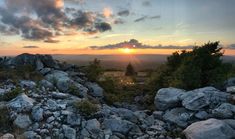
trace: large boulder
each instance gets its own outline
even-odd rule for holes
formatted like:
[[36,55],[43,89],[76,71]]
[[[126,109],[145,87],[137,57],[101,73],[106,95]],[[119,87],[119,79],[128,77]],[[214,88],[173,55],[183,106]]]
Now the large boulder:
[[57,64],[56,63],[53,59],[52,56],[48,55],[38,55],[40,54],[35,55],[26,53],[19,55],[11,59],[10,62],[6,63],[9,65],[18,66],[26,65],[30,65],[34,67],[35,69],[39,70],[43,68],[44,67],[49,67],[53,68],[56,67]]
[[44,110],[38,106],[36,106],[32,108],[32,116],[33,120],[38,121],[44,120],[43,119],[43,112]]
[[235,130],[225,122],[220,120],[214,119],[207,119],[209,120],[197,122],[192,124],[186,128],[183,132],[186,136],[186,138],[191,139],[230,139],[235,138]]
[[193,115],[193,113],[184,108],[174,108],[174,109],[167,111],[166,112],[163,116],[163,118],[164,120],[175,124],[181,127],[187,127],[187,126],[189,123]]
[[64,132],[64,136],[69,139],[76,139],[76,130],[66,125],[63,125],[62,128]]
[[83,128],[82,129],[81,134],[83,139],[84,138],[102,138],[101,131],[101,127],[100,122],[96,119],[93,119],[86,121]]
[[8,103],[8,106],[13,110],[18,111],[16,112],[27,111],[25,112],[30,111],[34,104],[35,100],[31,98],[30,98],[25,94],[24,93],[20,95],[15,98]]
[[26,80],[21,80],[20,82],[20,86],[23,88],[27,88],[32,89],[36,87],[36,83],[34,81]]
[[227,102],[230,96],[230,95],[224,92],[222,92],[218,90],[213,87],[206,87],[204,88],[197,89],[190,91],[186,92],[185,94],[181,96],[182,101],[182,105],[186,108],[190,110],[196,111],[200,110],[205,107],[208,106],[210,106],[210,108],[213,108],[222,103]]
[[89,83],[86,84],[88,88],[89,90],[90,88],[90,92],[89,92],[92,96],[100,98],[103,98],[103,90],[104,92],[103,88],[101,88],[98,84],[89,82]]
[[160,89],[157,93],[154,100],[155,107],[159,110],[166,110],[170,108],[177,107],[179,104],[180,106],[180,96],[182,96],[185,92],[184,90],[173,88],[162,88],[164,89]]
[[20,114],[21,115],[18,115],[16,119],[14,121],[14,125],[15,125],[20,128],[23,129],[27,129],[25,128],[29,127],[30,124],[32,124],[32,122],[29,117],[28,115],[24,115]]
[[222,104],[217,108],[212,111],[213,116],[219,118],[225,119],[229,118],[233,118],[235,111],[235,105],[233,105],[228,103],[224,103]]

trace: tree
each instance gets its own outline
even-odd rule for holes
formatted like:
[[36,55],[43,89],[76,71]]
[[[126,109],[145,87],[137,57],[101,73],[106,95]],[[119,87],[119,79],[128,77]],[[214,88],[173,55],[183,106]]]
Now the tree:
[[129,63],[126,68],[125,76],[135,76],[136,74],[135,70],[131,63]]
[[192,51],[188,51],[184,50],[180,52],[176,52],[167,58],[167,63],[160,67],[156,74],[153,78],[153,83],[158,87],[169,87],[169,86],[182,88],[188,90],[208,86],[217,86],[225,80],[232,67],[231,64],[225,63],[221,59],[223,55],[222,48],[219,47],[219,42],[210,42],[200,47],[194,47]]
[[86,70],[88,79],[93,82],[99,81],[98,80],[100,76],[101,76],[103,72],[103,68],[101,66],[101,61],[96,58],[92,63],[91,61]]

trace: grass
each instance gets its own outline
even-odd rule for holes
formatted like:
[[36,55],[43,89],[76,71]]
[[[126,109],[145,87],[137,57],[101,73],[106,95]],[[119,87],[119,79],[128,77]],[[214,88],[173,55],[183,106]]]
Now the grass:
[[0,101],[9,101],[16,97],[20,94],[22,93],[22,89],[18,87],[14,89],[9,92],[8,92],[5,94],[1,96],[0,97]]
[[97,105],[92,103],[88,100],[83,100],[81,101],[76,102],[75,101],[74,106],[80,113],[81,114],[84,116],[88,117],[91,116],[97,112],[99,108],[98,107]]

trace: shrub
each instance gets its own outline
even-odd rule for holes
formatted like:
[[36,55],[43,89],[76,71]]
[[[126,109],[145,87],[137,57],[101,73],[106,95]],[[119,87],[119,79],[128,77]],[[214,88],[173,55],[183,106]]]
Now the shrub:
[[126,70],[125,75],[128,76],[136,76],[137,74],[134,68],[131,63],[129,63],[126,68]]
[[12,125],[13,125],[11,120],[10,117],[9,111],[10,112],[6,106],[0,106],[0,114],[1,112],[0,117],[0,126],[1,124],[0,129],[0,133],[2,133],[8,131],[12,129]]
[[88,67],[86,67],[85,71],[89,80],[93,82],[94,82],[98,81],[99,77],[103,74],[103,68],[101,67],[100,60],[96,59],[94,59],[94,61],[89,64]]
[[69,93],[75,96],[81,97],[80,94],[79,90],[78,89],[75,85],[70,85],[68,91]]
[[9,92],[8,92],[5,94],[1,96],[0,97],[0,101],[9,101],[16,97],[20,94],[22,93],[22,89],[17,87],[17,88],[14,89]]
[[98,111],[98,107],[97,105],[92,103],[88,100],[83,100],[78,102],[77,103],[76,101],[74,105],[77,110],[83,115],[86,116],[90,116],[94,114]]

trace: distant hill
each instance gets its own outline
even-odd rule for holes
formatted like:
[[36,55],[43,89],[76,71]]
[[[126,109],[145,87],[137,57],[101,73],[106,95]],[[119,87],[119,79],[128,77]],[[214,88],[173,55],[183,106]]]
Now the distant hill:
[[[59,55],[53,55],[54,58],[61,61],[67,61],[65,62],[76,64],[80,66],[85,66],[89,64],[89,62],[90,62],[96,58],[100,59],[103,67],[104,66],[107,69],[115,69],[124,70],[129,62],[131,62],[137,70],[155,69],[158,65],[166,61],[166,60],[169,55],[154,54],[142,55],[65,55],[61,54]],[[235,63],[235,56],[224,56],[224,61],[228,62],[232,62]]]

